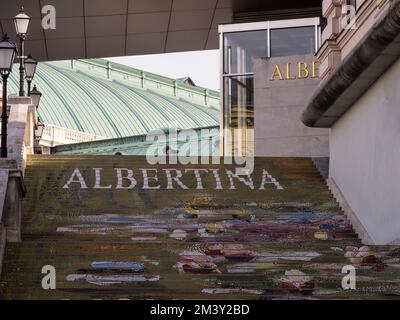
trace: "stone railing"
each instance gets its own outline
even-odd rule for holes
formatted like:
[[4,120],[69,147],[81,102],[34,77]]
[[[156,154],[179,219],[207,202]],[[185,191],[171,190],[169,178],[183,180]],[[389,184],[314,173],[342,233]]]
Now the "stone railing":
[[[8,125],[8,157],[0,160],[0,275],[6,242],[17,242],[21,241],[21,214],[22,200],[25,195],[26,191],[23,178],[24,176],[27,155],[34,153],[35,141],[35,129],[38,120],[36,107],[32,105],[30,97],[8,97],[9,120]],[[51,147],[55,145],[99,140],[106,138],[98,136],[52,126],[46,126],[40,144],[42,148]]]
[[8,125],[8,157],[0,159],[0,275],[6,242],[17,242],[21,241],[21,214],[22,200],[25,195],[26,191],[23,179],[25,168],[26,156],[33,153],[34,141],[34,133],[37,120],[36,107],[31,104],[31,99],[27,97],[8,97],[9,120]]
[[13,160],[17,163],[17,168],[24,172],[25,170],[26,156],[29,154],[33,154],[34,142],[34,137],[35,127],[37,123],[37,116],[36,107],[31,104],[31,99],[28,97],[8,97],[9,110],[8,137],[8,158]]
[[99,140],[110,139],[107,137],[82,132],[64,128],[52,125],[47,125],[46,123],[43,133],[42,138],[40,142],[40,145],[45,148],[49,148],[61,145],[74,143],[87,142]]

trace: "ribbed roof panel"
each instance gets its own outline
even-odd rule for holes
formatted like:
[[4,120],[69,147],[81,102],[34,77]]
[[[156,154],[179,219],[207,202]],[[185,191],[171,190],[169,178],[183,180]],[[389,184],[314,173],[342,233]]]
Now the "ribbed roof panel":
[[[217,108],[211,106],[199,104],[197,100],[193,103],[167,93],[163,90],[153,86],[149,88],[141,87],[133,82],[124,79],[131,79],[141,73],[136,69],[118,66],[119,70],[114,72],[115,76],[109,79],[102,74],[107,63],[100,64],[97,58],[94,62],[79,59],[79,69],[72,62],[64,61],[39,63],[34,82],[43,95],[39,109],[39,115],[44,123],[61,127],[112,138],[140,135],[155,129],[166,128],[173,122],[181,129],[214,126],[218,126],[219,120],[219,112]],[[18,93],[18,66],[15,66],[10,78],[10,93]],[[195,87],[186,89],[196,93],[201,92],[202,88]],[[160,87],[165,86],[166,80],[160,77],[162,81]],[[151,77],[157,77],[151,73]]]

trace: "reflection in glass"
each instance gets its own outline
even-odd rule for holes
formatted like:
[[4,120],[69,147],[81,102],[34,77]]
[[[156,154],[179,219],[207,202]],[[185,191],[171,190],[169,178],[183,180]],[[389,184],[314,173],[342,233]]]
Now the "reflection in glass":
[[235,155],[248,155],[252,153],[253,147],[254,121],[254,81],[253,76],[232,76],[224,78],[224,129],[229,131],[231,135],[230,148],[232,150],[226,151]]
[[224,155],[244,156],[254,154],[254,60],[262,58],[297,55],[314,54],[316,49],[316,24],[304,27],[279,28],[250,31],[227,32],[222,34],[223,44],[223,108],[224,116],[223,120],[224,136]]
[[272,29],[271,32],[271,57],[286,56],[308,54],[314,54],[315,50],[315,29],[314,25],[309,27],[300,27],[292,28]]
[[267,30],[260,31],[252,31],[244,32],[226,33],[224,37],[224,73],[228,74],[249,73],[253,72],[253,59],[258,58],[264,58],[268,56]]

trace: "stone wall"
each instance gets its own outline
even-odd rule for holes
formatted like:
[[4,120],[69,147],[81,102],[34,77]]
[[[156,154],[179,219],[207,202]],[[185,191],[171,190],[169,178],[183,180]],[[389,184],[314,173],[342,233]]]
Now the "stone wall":
[[9,113],[8,126],[8,135],[7,139],[8,145],[8,158],[4,158],[0,159],[0,274],[1,276],[2,263],[6,241],[11,242],[19,242],[21,239],[21,222],[22,200],[26,192],[23,180],[23,174],[25,170],[25,166],[26,156],[33,153],[34,135],[35,126],[37,119],[35,106],[31,105],[31,99],[27,97],[9,97],[8,102]]
[[400,236],[400,199],[397,194],[400,189],[400,172],[399,168],[400,158],[399,136],[400,110],[398,102],[400,98],[399,84],[398,80],[400,76],[400,59],[374,83],[369,89],[333,126],[331,130],[331,139],[330,176],[339,188],[353,211],[373,242],[377,244],[385,244],[393,242],[399,242]]
[[26,154],[33,154],[34,135],[35,125],[37,116],[36,113],[35,106],[31,105],[31,99],[28,97],[9,97],[8,102],[10,106],[8,129],[8,158],[16,161],[18,167],[24,172],[25,166]]
[[19,242],[21,239],[21,223],[22,199],[26,192],[22,177],[22,171],[18,169],[16,161],[5,159],[0,159],[0,275],[1,277],[2,264],[6,242]]
[[[254,86],[255,106],[255,156],[324,157],[329,156],[329,129],[318,129],[306,127],[301,121],[301,115],[305,106],[319,83],[317,76],[317,64],[313,67],[314,55],[282,57],[255,60],[255,82]],[[304,63],[308,64],[306,73]],[[279,65],[279,72],[275,67]],[[298,62],[303,63],[299,66]]]

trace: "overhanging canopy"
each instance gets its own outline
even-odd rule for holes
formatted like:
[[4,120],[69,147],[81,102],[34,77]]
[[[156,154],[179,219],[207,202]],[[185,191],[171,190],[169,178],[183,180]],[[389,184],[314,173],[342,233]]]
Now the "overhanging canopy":
[[[12,19],[18,12],[21,5],[25,7],[25,12],[32,18],[26,45],[26,52],[31,53],[37,61],[120,56],[212,49],[219,48],[217,28],[218,24],[233,22],[235,15],[243,20],[251,20],[276,18],[286,10],[285,19],[291,14],[295,17],[305,9],[321,7],[321,0],[159,0],[50,0],[46,1],[34,0],[1,0],[0,7],[0,31],[13,37],[15,33]],[[42,13],[41,8],[47,4],[55,6],[56,10],[56,30],[44,30],[41,26]]]

